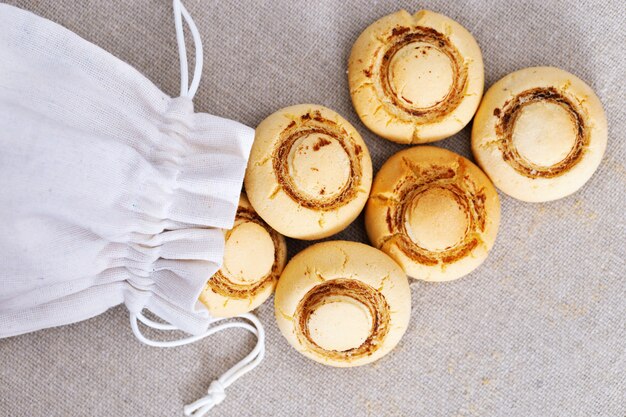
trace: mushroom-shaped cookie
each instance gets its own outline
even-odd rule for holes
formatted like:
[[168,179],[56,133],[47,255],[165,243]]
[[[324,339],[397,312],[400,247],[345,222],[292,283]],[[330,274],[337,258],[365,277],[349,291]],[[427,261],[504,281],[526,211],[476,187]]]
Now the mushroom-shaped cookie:
[[499,189],[517,199],[532,202],[541,202],[559,199],[575,192],[588,181],[599,165],[607,144],[607,120],[600,100],[588,85],[570,73],[554,67],[534,67],[520,70],[506,76],[493,85],[485,95],[474,121],[472,132],[472,148],[475,158]]
[[410,315],[411,297],[407,277],[399,266],[383,252],[361,243],[342,241],[330,241],[313,245],[302,251],[289,262],[279,280],[275,296],[275,309],[278,326],[289,343],[302,354],[323,364],[340,367],[358,366],[375,361],[390,352],[397,344],[407,329]]
[[355,42],[349,59],[348,72],[350,90],[354,107],[365,125],[375,133],[394,142],[415,144],[431,142],[448,137],[458,132],[470,121],[478,106],[483,92],[484,71],[481,51],[474,37],[461,25],[445,16],[424,9],[411,16],[407,11],[402,10],[378,20],[366,29]]
[[274,290],[277,280],[285,265],[287,253],[285,239],[262,220],[253,209],[245,195],[241,195],[233,229],[225,231],[225,246],[223,264],[220,270],[210,278],[200,296],[200,300],[208,309],[213,316],[220,317],[231,317],[253,310],[267,300]]
[[448,150],[429,146],[417,146],[398,152],[385,162],[375,178],[365,217],[366,230],[373,245],[388,254],[399,263],[410,277],[428,281],[445,281],[457,279],[469,273],[480,265],[486,258],[495,241],[500,219],[500,204],[496,190],[486,175],[470,161]]
[[371,187],[372,175],[371,159],[365,143],[357,131],[344,119],[332,110],[317,105],[303,104],[282,109],[266,118],[257,128],[245,178],[245,189],[252,205],[260,216],[273,228],[285,236],[301,239],[317,239],[329,236],[343,230],[358,216],[365,204]]

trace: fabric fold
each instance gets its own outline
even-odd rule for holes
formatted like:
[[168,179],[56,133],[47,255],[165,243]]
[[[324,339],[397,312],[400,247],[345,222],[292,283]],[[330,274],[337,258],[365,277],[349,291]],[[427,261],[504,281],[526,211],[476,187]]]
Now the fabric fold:
[[221,265],[223,250],[223,232],[218,229],[232,227],[254,130],[240,123],[208,114],[195,113],[190,97],[170,98],[132,67],[59,25],[12,6],[0,5],[0,185],[2,195],[0,237],[0,338],[88,319],[123,301],[133,314],[147,308],[181,329],[195,334],[204,331],[212,318],[196,301],[206,282]]

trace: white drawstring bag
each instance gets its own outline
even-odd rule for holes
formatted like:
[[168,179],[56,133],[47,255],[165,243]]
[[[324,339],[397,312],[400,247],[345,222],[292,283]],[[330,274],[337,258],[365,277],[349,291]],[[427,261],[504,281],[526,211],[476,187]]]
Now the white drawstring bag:
[[[0,218],[0,337],[7,337],[87,319],[123,302],[128,308],[134,333],[143,343],[166,347],[189,343],[229,327],[242,327],[257,335],[257,345],[248,356],[211,385],[208,396],[185,408],[186,415],[204,415],[209,408],[224,399],[224,388],[261,361],[264,351],[263,328],[253,314],[219,324],[197,300],[207,280],[220,268],[223,252],[223,233],[218,228],[232,228],[254,130],[239,123],[207,114],[194,113],[192,99],[199,85],[203,58],[199,32],[179,0],[174,0],[175,23],[181,61],[181,97],[171,98],[129,65],[57,24],[20,9],[0,3]],[[181,329],[196,336],[181,341],[157,342],[144,338],[136,321],[161,330]],[[182,20],[186,20],[195,42],[196,62],[193,79],[189,86]],[[140,314],[145,308],[170,324],[153,322]]]

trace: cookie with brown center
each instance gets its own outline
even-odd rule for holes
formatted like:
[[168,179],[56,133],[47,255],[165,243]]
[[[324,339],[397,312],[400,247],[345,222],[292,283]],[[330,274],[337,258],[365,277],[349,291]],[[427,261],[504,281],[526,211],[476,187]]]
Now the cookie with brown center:
[[371,195],[366,208],[365,221],[367,233],[373,245],[388,254],[399,263],[410,277],[430,281],[446,281],[460,278],[478,267],[486,258],[495,241],[500,219],[500,204],[496,190],[485,174],[470,161],[448,150],[429,146],[418,146],[398,152],[385,162],[375,178]]
[[287,251],[284,237],[267,225],[254,210],[245,195],[241,194],[233,229],[225,231],[225,246],[223,264],[220,270],[210,278],[199,298],[202,303],[206,305],[211,314],[217,317],[231,317],[253,310],[264,302],[273,292],[280,274],[286,263]]
[[583,186],[596,170],[603,156],[607,142],[607,120],[600,101],[591,88],[580,79],[561,69],[549,67],[534,67],[520,70],[506,76],[493,85],[487,92],[475,118],[472,131],[472,148],[475,158],[499,189],[515,198],[525,201],[536,202],[555,200],[571,194]]
[[416,144],[435,141],[451,136],[459,131],[470,121],[478,106],[483,92],[484,72],[481,51],[473,36],[458,23],[445,16],[424,9],[411,16],[407,11],[402,10],[378,20],[366,29],[355,42],[349,61],[348,72],[350,90],[355,109],[365,125],[379,135],[395,142]]
[[407,328],[410,315],[411,297],[406,275],[396,263],[381,251],[360,243],[341,241],[331,241],[313,245],[298,254],[290,261],[280,277],[275,296],[275,309],[278,326],[290,344],[304,355],[323,364],[340,367],[358,366],[375,361],[390,352],[400,340]]
[[260,216],[274,229],[286,236],[302,239],[318,239],[337,233],[349,225],[358,215],[366,203],[371,186],[372,176],[371,160],[367,147],[358,132],[344,119],[332,110],[316,105],[304,104],[281,109],[264,120],[257,128],[245,179],[246,191],[252,205]]

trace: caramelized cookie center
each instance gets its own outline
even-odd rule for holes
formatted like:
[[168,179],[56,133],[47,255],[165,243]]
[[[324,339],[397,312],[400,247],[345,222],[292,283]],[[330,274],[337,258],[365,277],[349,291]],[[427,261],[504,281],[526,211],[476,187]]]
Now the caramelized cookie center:
[[280,134],[272,155],[272,164],[278,186],[295,202],[306,209],[327,211],[346,205],[358,195],[362,177],[362,167],[363,149],[348,132],[336,121],[322,117],[320,111],[312,110],[292,120]]
[[312,133],[297,139],[290,150],[288,158],[288,172],[292,179],[294,184],[299,191],[311,198],[330,197],[340,194],[350,179],[351,171],[350,158],[339,141],[332,136],[321,133]]
[[[447,36],[431,28],[418,26],[413,28],[405,27],[395,27],[378,54],[378,79],[374,84],[385,109],[396,117],[414,123],[432,123],[445,117],[459,106],[464,97],[468,82],[468,68],[465,60]],[[366,71],[367,77],[372,77],[376,72]]]
[[434,106],[445,99],[454,84],[454,68],[449,56],[433,46],[425,42],[414,42],[406,45],[394,54],[388,67],[390,84],[395,95],[413,108],[426,108]]
[[565,173],[582,160],[584,148],[589,145],[589,132],[585,122],[585,114],[576,101],[554,87],[537,87],[520,93],[506,103],[502,109],[495,109],[493,114],[497,116],[496,132],[500,139],[498,143],[504,160],[522,175],[531,178],[553,178]]
[[513,144],[522,158],[538,166],[549,167],[562,161],[569,155],[576,143],[577,137],[577,127],[571,113],[560,104],[540,101],[538,102],[530,103],[521,108],[513,126],[512,138]]
[[347,296],[336,295],[327,297],[310,315],[307,324],[309,333],[313,342],[323,349],[335,351],[344,351],[357,348],[363,344],[371,334],[373,319],[367,306],[355,299]]
[[448,189],[437,187],[426,190],[415,196],[405,213],[405,225],[408,236],[417,245],[427,250],[436,252],[445,250],[453,247],[464,240],[470,225],[470,219],[466,210],[458,201],[458,197]]
[[358,357],[370,355],[379,348],[389,331],[390,321],[390,310],[385,298],[379,291],[359,280],[338,278],[325,281],[311,289],[298,304],[294,317],[295,330],[302,343],[312,352],[329,359],[348,361]]
[[221,271],[224,276],[234,284],[247,285],[255,283],[266,277],[271,272],[275,257],[275,249],[273,240],[268,231],[260,225],[252,222],[245,222],[238,225],[231,230],[226,241],[225,246],[223,266]]

